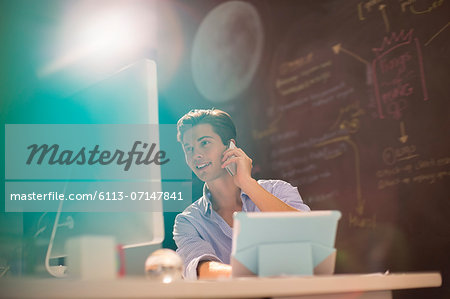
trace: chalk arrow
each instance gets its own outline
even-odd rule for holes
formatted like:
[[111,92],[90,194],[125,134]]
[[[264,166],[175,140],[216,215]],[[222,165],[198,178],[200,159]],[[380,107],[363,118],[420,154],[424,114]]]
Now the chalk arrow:
[[340,43],[333,46],[332,47],[333,52],[337,55],[338,54],[341,52],[343,52],[355,58],[359,61],[365,64],[370,64],[370,63],[359,56],[346,49],[341,46],[341,43]]
[[408,135],[406,135],[405,130],[404,122],[402,120],[400,124],[401,137],[399,137],[399,141],[402,143],[406,143],[407,139],[408,139]]
[[341,48],[341,44],[336,44],[336,45],[332,47],[333,51],[335,54],[339,54],[339,52]]

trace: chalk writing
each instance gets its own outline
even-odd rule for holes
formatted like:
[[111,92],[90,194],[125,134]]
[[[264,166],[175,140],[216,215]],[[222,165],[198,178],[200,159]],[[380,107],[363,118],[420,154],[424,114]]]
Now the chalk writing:
[[332,66],[332,62],[333,61],[329,60],[317,65],[316,65],[306,70],[301,72],[301,76],[308,76],[312,74],[312,73],[317,71],[323,68],[331,67]]
[[338,93],[336,97],[335,93],[346,86],[344,82],[340,82],[340,83],[330,88],[325,90],[318,93],[313,93],[306,96],[299,97],[286,104],[280,106],[279,108],[281,112],[288,110],[295,109],[293,108],[298,108],[306,104],[311,103],[311,106],[316,106],[314,107],[320,106],[341,98],[341,97],[346,96],[354,91],[353,88],[349,88],[344,94]]
[[324,201],[328,201],[333,199],[339,195],[339,191],[337,190],[333,190],[331,191],[326,193],[322,193],[305,197],[304,199],[307,204],[311,204]]
[[376,176],[377,178],[381,178],[385,177],[394,176],[403,173],[411,173],[413,170],[413,164],[406,164],[408,165],[400,166],[396,166],[392,168],[388,168],[379,170],[376,172]]
[[366,228],[375,229],[376,227],[376,214],[374,214],[370,217],[361,217],[352,213],[349,213],[348,222],[350,227],[361,228]]
[[[274,158],[281,156],[281,155],[290,153],[295,152],[302,149],[306,149],[310,148],[319,143],[324,141],[335,137],[344,135],[347,132],[339,131],[331,131],[333,132],[328,132],[323,134],[319,137],[313,137],[309,138],[304,141],[301,141],[296,144],[288,146],[282,147],[274,148],[271,153],[271,157]],[[272,143],[274,143],[273,140]]]
[[259,131],[254,130],[253,132],[253,136],[255,140],[258,140],[264,138],[268,136],[270,136],[277,132],[278,130],[276,126],[271,126],[265,130]]
[[278,95],[285,97],[289,97],[289,101],[295,100],[298,105],[298,98],[292,99],[292,96],[320,83],[325,82],[331,77],[331,71],[329,71],[333,63],[330,59],[322,61],[317,61],[316,54],[309,52],[309,53],[296,59],[281,63],[281,64],[277,69],[275,84],[275,89]]
[[325,98],[320,99],[313,102],[312,101],[312,106],[315,107],[321,106],[329,103],[335,100],[338,100],[343,98],[347,98],[350,94],[354,93],[355,89],[353,87],[349,87],[349,88],[345,90],[334,95],[331,95]]
[[315,164],[311,164],[300,168],[291,169],[287,171],[282,171],[282,175],[286,177],[291,177],[298,174],[302,174],[307,173],[313,171],[317,169],[317,165]]
[[396,148],[388,147],[383,150],[382,155],[383,162],[388,165],[392,165],[400,161],[406,160],[414,158],[418,156],[416,153],[416,146],[412,145],[407,145],[409,146],[405,146],[398,148]]
[[259,140],[265,138],[269,136],[273,136],[274,134],[278,132],[278,124],[282,117],[282,114],[279,114],[278,117],[269,124],[266,129],[260,130],[254,130],[253,129],[252,134],[255,140]]
[[298,131],[292,130],[288,130],[286,131],[281,133],[270,137],[271,144],[272,143],[279,143],[279,142],[291,140],[297,138],[299,134],[298,135]]
[[282,75],[286,75],[287,73],[291,73],[296,71],[306,65],[307,65],[313,61],[313,53],[311,52],[307,54],[307,55],[288,62],[282,63],[279,69],[279,73]]
[[432,158],[416,160],[415,162],[397,166],[390,168],[381,169],[376,172],[376,177],[379,178],[377,185],[378,189],[383,189],[403,184],[408,185],[412,183],[424,183],[433,184],[450,176],[450,170],[446,169],[438,169],[450,165],[450,157],[442,157],[440,158]]
[[[308,185],[313,183],[321,179],[329,178],[331,176],[331,172],[327,171],[325,171],[323,172],[306,176],[302,176],[298,178],[297,179],[297,180],[301,186],[304,185]],[[286,177],[284,178],[289,179],[289,177]]]
[[420,174],[413,176],[399,178],[389,179],[383,179],[379,180],[377,185],[378,189],[383,189],[396,186],[400,184],[410,184],[411,182],[416,183],[421,183],[434,184],[441,180],[443,180],[448,177],[450,177],[450,170],[443,170],[439,171],[430,173]]
[[418,170],[435,166],[436,164],[436,163],[435,159],[431,158],[432,159],[425,160],[421,160],[416,162],[414,168],[414,169]]
[[401,3],[401,7],[403,12],[404,12],[406,11],[406,7],[409,7],[410,12],[415,15],[429,13],[437,9],[444,4],[444,0],[437,0],[432,2],[431,5],[424,8],[417,8],[416,5],[416,1],[414,0],[410,0],[405,2]]
[[282,96],[286,96],[295,93],[302,91],[312,86],[313,85],[326,81],[331,75],[331,73],[327,71],[320,74],[310,79],[306,80],[284,90],[281,90],[280,93]]
[[437,159],[437,166],[441,166],[450,165],[450,157],[445,157]]
[[318,93],[314,93],[309,95],[310,98],[314,100],[318,99],[323,98],[332,94],[340,90],[346,86],[345,82],[341,81],[340,83],[328,89],[322,91]]
[[299,78],[297,77],[299,76],[295,75],[290,77],[279,79],[277,79],[275,84],[277,89],[279,89],[285,85],[289,84],[296,81]]
[[359,20],[365,20],[364,13],[365,12],[367,12],[368,13],[372,11],[372,7],[384,1],[382,0],[370,0],[365,2],[362,2],[358,3],[357,7],[358,15]]
[[302,164],[311,163],[315,161],[322,160],[328,160],[340,156],[348,150],[348,147],[346,143],[341,143],[331,146],[325,146],[318,149],[308,151],[308,153],[294,157],[289,159],[280,159],[278,156],[278,159],[272,162],[272,169],[275,170],[284,169]]
[[374,80],[374,85],[377,102],[377,110],[378,117],[382,119],[388,116],[394,119],[402,119],[405,110],[410,106],[410,102],[414,99],[416,94],[415,86],[421,86],[424,100],[428,99],[427,91],[425,83],[421,50],[417,39],[413,39],[413,28],[406,32],[402,30],[398,33],[395,32],[388,36],[384,37],[380,47],[372,49],[376,56],[372,64],[372,68]]
[[382,73],[388,72],[394,70],[392,71],[397,71],[397,76],[401,75],[406,69],[406,63],[412,59],[412,55],[408,52],[405,52],[398,56],[388,60],[384,59],[381,60],[380,65],[380,66]]
[[[389,27],[385,10],[388,6],[388,4],[392,5],[392,2],[388,3],[383,0],[370,0],[365,2],[359,2],[356,7],[357,11],[358,20],[362,21],[366,20],[366,16],[371,13],[376,11],[375,6],[378,6],[378,10],[380,10],[386,27],[386,31],[389,32]],[[399,5],[402,13],[408,12],[415,15],[427,14],[436,11],[441,8],[445,1],[443,0],[438,0],[434,1],[430,4],[422,5],[418,5],[416,0],[407,0],[402,2],[400,1]]]
[[354,133],[358,130],[359,126],[359,120],[356,118],[364,114],[364,110],[360,108],[359,100],[349,105],[343,107],[339,109],[339,114],[336,121],[330,128],[334,128],[338,127],[341,129],[347,129],[349,133]]

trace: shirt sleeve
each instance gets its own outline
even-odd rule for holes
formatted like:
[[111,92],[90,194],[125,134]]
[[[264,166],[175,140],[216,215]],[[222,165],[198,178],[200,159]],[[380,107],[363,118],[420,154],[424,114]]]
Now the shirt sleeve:
[[193,280],[197,279],[197,266],[200,261],[215,261],[223,263],[216,255],[215,251],[209,242],[202,239],[195,227],[187,218],[184,214],[178,214],[175,220],[173,235],[174,240],[177,246],[176,252],[180,255],[184,262],[184,278]]
[[307,212],[311,211],[308,205],[304,204],[304,203],[298,191],[298,188],[291,185],[290,183],[280,180],[273,185],[272,194],[290,206],[299,210]]

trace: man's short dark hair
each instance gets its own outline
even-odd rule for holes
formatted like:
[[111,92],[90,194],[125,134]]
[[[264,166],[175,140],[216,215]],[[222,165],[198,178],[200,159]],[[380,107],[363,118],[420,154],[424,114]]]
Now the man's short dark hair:
[[223,144],[227,145],[230,139],[236,139],[236,129],[234,124],[229,114],[224,111],[217,109],[194,109],[190,111],[180,118],[177,124],[177,140],[182,144],[183,137],[185,132],[189,129],[197,125],[202,124],[210,124],[212,127],[214,132],[220,136]]

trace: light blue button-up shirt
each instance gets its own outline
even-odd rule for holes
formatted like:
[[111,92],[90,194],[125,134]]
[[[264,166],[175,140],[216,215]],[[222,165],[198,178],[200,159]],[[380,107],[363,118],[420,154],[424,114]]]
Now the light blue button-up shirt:
[[[184,262],[184,277],[187,279],[197,279],[197,266],[200,261],[207,260],[230,264],[230,260],[232,241],[232,228],[227,224],[223,218],[212,209],[211,199],[211,195],[205,184],[202,197],[176,216],[173,234],[177,247],[177,252],[182,258]],[[288,183],[280,180],[259,180],[258,183],[266,190],[290,206],[303,211],[310,211],[310,208],[304,204],[297,189]],[[260,211],[248,195],[241,191],[242,209],[243,212],[258,212]]]

